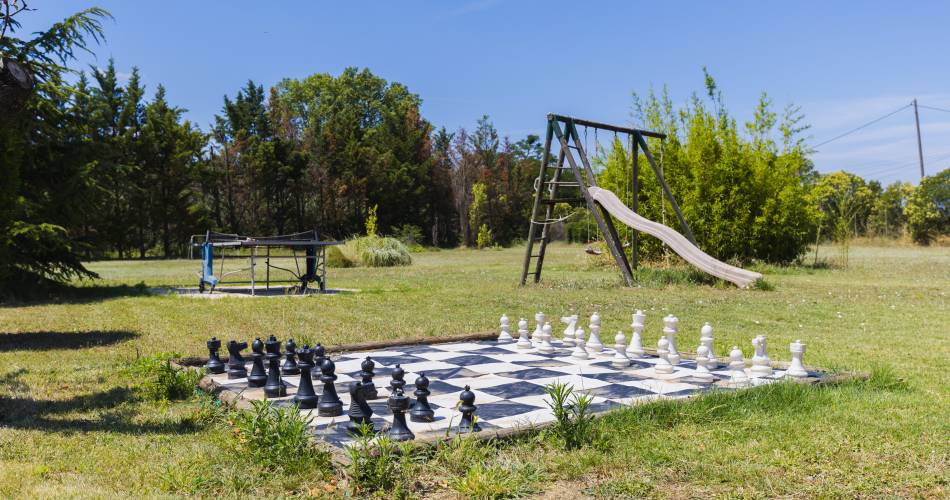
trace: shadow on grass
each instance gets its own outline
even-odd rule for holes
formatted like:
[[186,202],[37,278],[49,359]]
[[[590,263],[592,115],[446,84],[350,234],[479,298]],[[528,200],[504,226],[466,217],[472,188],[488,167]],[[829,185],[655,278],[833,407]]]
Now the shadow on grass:
[[108,330],[102,331],[65,332],[45,331],[14,333],[0,333],[0,353],[5,352],[35,350],[43,351],[47,350],[78,349],[110,345],[130,340],[139,337],[137,333],[124,330]]
[[149,289],[143,281],[135,285],[96,285],[92,284],[77,286],[55,282],[44,278],[34,277],[27,277],[4,283],[0,289],[0,307],[15,307],[63,303],[74,304],[90,303],[130,296],[145,296],[150,295]]
[[[98,431],[131,434],[190,434],[199,430],[198,426],[191,420],[148,421],[136,422],[137,412],[135,408],[124,403],[137,401],[136,392],[129,388],[118,387],[105,391],[76,396],[61,400],[44,400],[25,397],[0,396],[0,426],[17,429],[36,430],[47,432],[89,432]],[[75,412],[95,412],[88,416],[64,416]]]

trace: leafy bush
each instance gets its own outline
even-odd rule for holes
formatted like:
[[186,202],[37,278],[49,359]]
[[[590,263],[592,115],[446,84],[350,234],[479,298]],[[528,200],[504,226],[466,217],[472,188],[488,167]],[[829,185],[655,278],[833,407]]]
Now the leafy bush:
[[393,234],[394,237],[408,247],[412,247],[416,245],[420,245],[423,243],[424,237],[422,230],[418,226],[411,224],[405,224],[396,228]]
[[350,258],[346,256],[340,248],[333,246],[327,250],[327,259],[326,263],[329,268],[349,268],[354,266],[355,264]]
[[483,249],[491,246],[492,242],[492,233],[486,224],[482,224],[479,229],[477,236],[476,244],[478,249]]
[[409,252],[405,245],[395,238],[374,236],[352,238],[347,241],[342,251],[348,258],[364,266],[373,267],[385,267],[410,265],[412,260]]
[[373,237],[377,235],[377,224],[378,218],[377,216],[378,204],[370,208],[365,222],[365,226],[366,236]]
[[246,455],[254,462],[269,468],[280,468],[292,472],[315,469],[326,472],[330,466],[329,452],[317,448],[311,440],[308,425],[310,419],[301,415],[296,405],[286,408],[279,408],[272,405],[267,401],[252,401],[252,407],[235,413],[229,422],[231,427],[237,452]]
[[547,403],[554,413],[555,417],[554,425],[541,436],[551,438],[565,449],[570,450],[576,449],[588,444],[592,444],[598,436],[594,424],[594,418],[590,411],[590,407],[593,401],[593,397],[589,395],[579,395],[573,392],[573,386],[563,383],[553,383],[545,387],[550,399]]
[[950,234],[950,169],[946,169],[935,175],[924,178],[908,200],[905,212],[911,237],[917,243],[927,245],[942,235]]
[[368,426],[364,426],[354,443],[345,449],[350,460],[346,467],[346,471],[353,493],[359,495],[363,494],[384,493],[400,498],[409,496],[411,486],[408,481],[412,474],[411,444],[407,442],[401,445],[384,435],[373,441],[374,436]]
[[181,356],[176,353],[160,353],[155,355],[141,357],[135,360],[131,367],[131,372],[139,384],[139,388],[145,398],[155,401],[168,401],[185,399],[193,395],[202,375],[199,371],[171,366],[171,359]]

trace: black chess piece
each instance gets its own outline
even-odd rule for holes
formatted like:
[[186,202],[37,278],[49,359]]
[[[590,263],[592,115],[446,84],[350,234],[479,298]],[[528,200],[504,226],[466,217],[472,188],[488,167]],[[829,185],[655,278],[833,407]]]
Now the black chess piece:
[[356,382],[350,386],[349,390],[351,401],[347,414],[350,419],[350,423],[346,429],[352,434],[359,434],[366,425],[370,432],[376,433],[371,417],[373,413],[372,409],[368,403],[366,397],[365,386],[360,382]]
[[477,432],[482,430],[475,420],[474,415],[477,408],[474,404],[475,398],[475,394],[471,391],[469,386],[465,386],[465,390],[461,393],[459,398],[461,402],[459,409],[462,415],[458,428],[458,432]]
[[369,357],[366,357],[361,364],[361,370],[360,374],[363,390],[367,400],[379,399],[379,395],[376,387],[373,381],[375,364]]
[[281,380],[279,358],[272,357],[268,361],[267,383],[264,386],[264,392],[266,396],[272,398],[286,396],[287,392],[286,384]]
[[237,342],[231,339],[227,344],[229,355],[227,366],[228,378],[231,379],[243,378],[247,377],[246,362],[245,358],[241,355],[241,351],[247,348],[248,344],[245,342]]
[[401,388],[395,388],[391,394],[388,400],[389,407],[393,414],[393,422],[388,432],[389,437],[396,442],[411,440],[415,438],[414,434],[408,427],[406,419],[406,412],[409,407],[409,397],[404,394]]
[[266,358],[268,361],[272,358],[281,358],[280,343],[275,336],[271,335],[268,340],[264,342],[266,353]]
[[389,387],[390,391],[393,391],[397,389],[401,390],[405,387],[406,383],[404,379],[405,374],[405,370],[401,368],[400,364],[396,364],[394,369],[392,373],[392,378],[390,382]]
[[286,352],[285,357],[285,361],[281,368],[282,375],[296,375],[300,373],[300,369],[296,360],[297,354],[296,344],[291,337],[285,344],[285,348]]
[[321,370],[323,361],[328,358],[326,358],[326,352],[324,347],[318,342],[314,348],[314,365],[317,370]]
[[267,374],[263,363],[264,357],[264,344],[259,337],[252,342],[252,367],[250,375],[248,377],[248,387],[263,387],[267,381]]
[[296,352],[300,359],[298,365],[300,376],[300,381],[294,399],[297,403],[300,409],[313,409],[317,406],[319,399],[314,390],[311,373],[313,366],[313,352],[307,345],[303,348]]
[[415,381],[416,390],[413,392],[416,397],[416,401],[413,405],[410,411],[410,420],[414,422],[430,422],[434,421],[434,412],[427,399],[430,394],[428,387],[430,382],[423,372]]
[[335,363],[327,357],[320,366],[321,374],[320,380],[324,385],[323,392],[318,404],[318,415],[324,417],[330,417],[341,416],[343,413],[343,405],[335,389],[334,383],[337,378],[335,374]]
[[[312,370],[315,366],[313,362],[313,358],[314,352],[307,343],[301,349],[297,351],[298,357],[297,361],[298,367],[302,370],[305,366],[309,365]],[[309,359],[305,359],[300,353],[305,350],[310,351]]]
[[206,368],[209,373],[216,374],[224,373],[225,369],[224,363],[220,360],[218,352],[221,346],[221,341],[214,337],[212,337],[206,344],[209,351],[209,360],[206,365]]

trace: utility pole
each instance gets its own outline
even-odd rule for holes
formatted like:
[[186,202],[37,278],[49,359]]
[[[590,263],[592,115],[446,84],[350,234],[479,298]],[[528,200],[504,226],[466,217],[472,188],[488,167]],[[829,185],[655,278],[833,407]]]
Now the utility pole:
[[913,102],[915,117],[916,128],[918,147],[920,171],[922,181],[925,175],[924,168],[924,163],[922,151],[922,146],[920,129],[918,109],[917,102],[916,97]]

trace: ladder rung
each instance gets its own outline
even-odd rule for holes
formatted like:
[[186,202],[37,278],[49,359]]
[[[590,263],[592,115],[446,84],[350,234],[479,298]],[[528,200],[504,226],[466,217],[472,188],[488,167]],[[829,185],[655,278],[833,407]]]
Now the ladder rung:
[[532,258],[538,258],[543,256],[540,254],[536,254],[529,256]]
[[557,198],[553,199],[542,199],[541,202],[546,204],[569,203],[574,203],[585,202],[586,204],[586,199],[582,198]]
[[581,185],[576,182],[572,182],[552,181],[545,181],[545,183],[543,184],[552,185],[562,186],[569,187],[578,187]]

